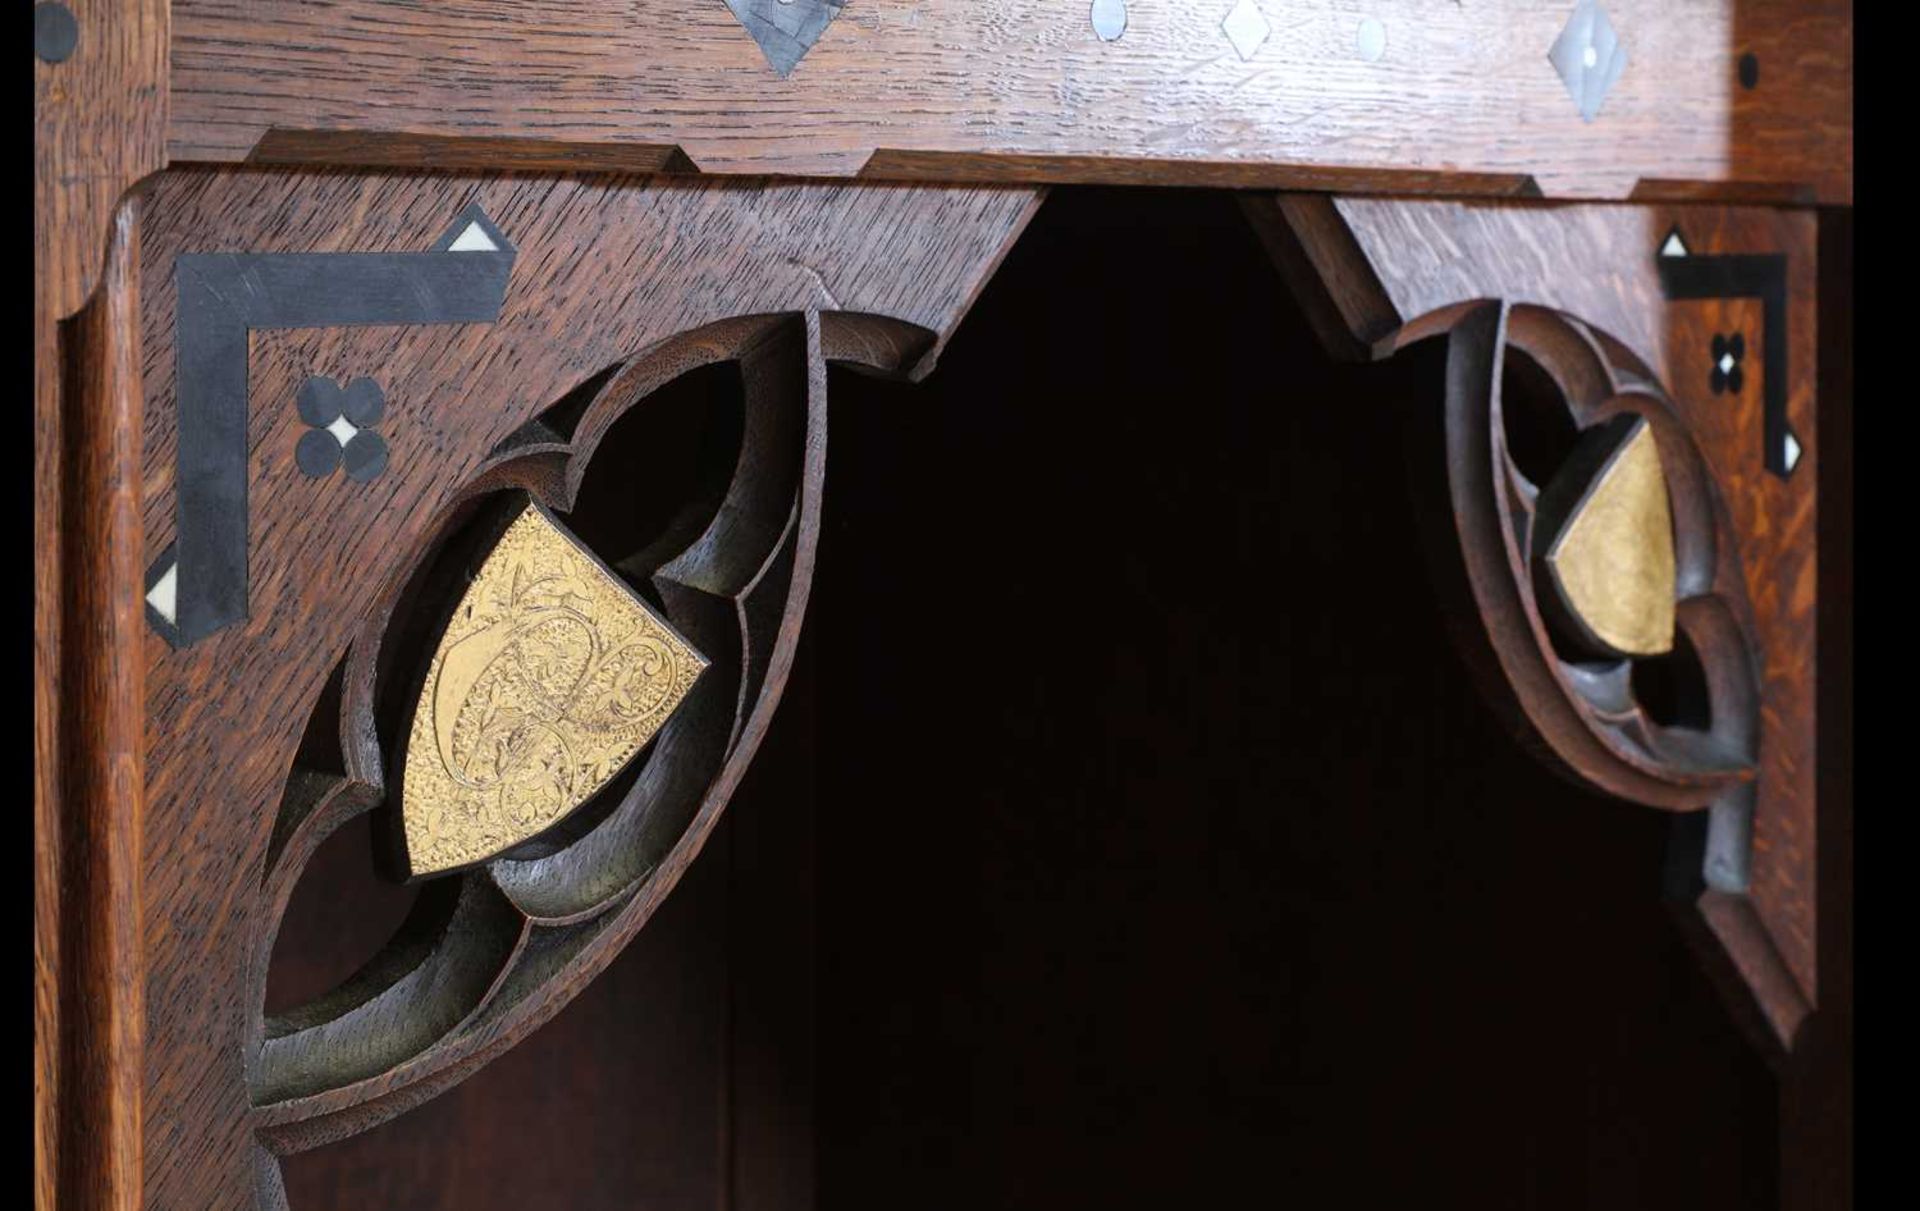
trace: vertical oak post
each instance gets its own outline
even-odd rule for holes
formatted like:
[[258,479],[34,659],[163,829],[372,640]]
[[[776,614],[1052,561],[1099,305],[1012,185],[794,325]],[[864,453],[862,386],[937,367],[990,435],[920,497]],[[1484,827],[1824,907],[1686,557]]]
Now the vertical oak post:
[[41,502],[43,528],[51,512],[61,537],[56,718],[60,795],[51,811],[59,843],[56,887],[36,889],[58,897],[58,1034],[57,1205],[64,1211],[138,1211],[141,1206],[141,1097],[144,1020],[140,884],[144,717],[144,643],[139,495],[142,404],[138,291],[139,245],[136,202],[121,204],[111,225],[104,273],[97,294],[61,332],[59,493],[55,503]]

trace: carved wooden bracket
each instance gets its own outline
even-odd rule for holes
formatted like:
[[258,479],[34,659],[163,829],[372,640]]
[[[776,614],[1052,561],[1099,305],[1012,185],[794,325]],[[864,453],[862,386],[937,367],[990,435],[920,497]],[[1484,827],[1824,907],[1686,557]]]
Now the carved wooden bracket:
[[[1764,1053],[1783,1057],[1814,1004],[1813,701],[1813,451],[1784,435],[1812,432],[1812,235],[1809,217],[1778,212],[1586,206],[1539,209],[1295,196],[1248,200],[1247,209],[1327,347],[1341,355],[1380,359],[1430,337],[1447,341],[1445,410],[1412,426],[1416,476],[1451,521],[1436,568],[1467,656],[1489,694],[1556,767],[1617,796],[1679,812],[1671,886],[1687,925]],[[1778,264],[1777,298],[1737,284],[1672,293],[1673,258]],[[1755,382],[1733,353],[1763,342],[1771,380]]]
[[[337,716],[315,721],[340,737],[341,777],[296,767],[275,830],[263,892],[269,905],[256,919],[252,992],[258,1012],[275,925],[317,844],[354,815],[378,806],[395,773],[384,768],[413,705],[407,652],[431,647],[437,598],[429,566],[490,498],[527,496],[562,515],[569,513],[608,429],[665,383],[703,365],[735,361],[743,378],[745,417],[736,459],[718,491],[697,493],[659,534],[633,534],[615,564],[623,575],[656,587],[666,619],[712,662],[645,755],[564,827],[456,877],[429,883],[400,937],[359,975],[320,1001],[272,1019],[256,1017],[248,1077],[258,1130],[276,1152],[308,1147],[378,1122],[456,1082],[558,1011],[638,930],[697,853],[757,746],[783,689],[810,586],[825,464],[827,350],[850,352],[840,333],[852,324],[902,350],[925,345],[931,335],[892,322],[808,314],[732,320],[672,339],[618,368],[579,410],[571,403],[524,426],[485,459],[395,571],[347,653]],[[401,803],[388,793],[383,811],[396,816]]]
[[[1601,339],[1570,318],[1537,308],[1488,303],[1453,312],[1449,328],[1444,445],[1444,464],[1459,555],[1486,650],[1469,649],[1482,668],[1489,653],[1500,675],[1486,682],[1574,775],[1621,797],[1667,808],[1697,809],[1753,780],[1757,699],[1748,607],[1726,524],[1703,459],[1662,393],[1643,370],[1610,362]],[[1557,602],[1551,545],[1578,519],[1555,517],[1555,497],[1586,506],[1588,518],[1610,503],[1622,514],[1640,502],[1593,501],[1613,464],[1594,466],[1575,433],[1610,444],[1620,430],[1625,421],[1635,440],[1656,443],[1650,484],[1659,532],[1602,533],[1589,553],[1598,595],[1623,615],[1662,617],[1667,635],[1658,652],[1628,653],[1577,632],[1602,602]],[[1649,545],[1664,549],[1665,575],[1652,584],[1619,582],[1642,570],[1629,566]],[[1538,387],[1548,398],[1521,399],[1522,358],[1545,373]],[[1654,689],[1643,674],[1659,659],[1691,666],[1668,670]],[[1530,422],[1517,415],[1525,408],[1565,410]]]
[[[825,472],[827,365],[846,362],[885,374],[921,375],[1037,204],[1039,191],[269,173],[168,173],[154,181],[139,253],[146,407],[144,521],[148,575],[146,877],[148,1100],[145,1194],[152,1206],[239,1206],[280,1199],[275,1153],[306,1148],[382,1121],[458,1082],[559,1010],[646,921],[699,850],[752,755],[780,696],[807,601]],[[350,818],[377,809],[388,834],[398,827],[397,744],[419,690],[414,661],[432,651],[489,510],[529,500],[548,510],[708,664],[649,744],[552,828],[423,886],[408,925],[355,978],[317,1001],[268,1017],[263,1010],[267,966],[280,916],[314,849]],[[240,383],[222,425],[186,423],[196,363],[180,334],[181,262],[221,268],[220,258],[317,284],[287,293],[302,322],[254,325],[222,383]],[[245,607],[186,641],[167,627],[192,567],[163,584],[181,533],[175,476],[230,472],[240,489],[225,496]],[[649,423],[664,388],[724,365],[737,371],[738,406],[713,403],[694,437],[594,461],[608,437]],[[643,509],[605,504],[608,480],[666,483],[677,494]],[[239,957],[243,980],[208,970],[209,954]],[[459,292],[485,278],[484,308]],[[243,275],[251,307],[268,282]]]

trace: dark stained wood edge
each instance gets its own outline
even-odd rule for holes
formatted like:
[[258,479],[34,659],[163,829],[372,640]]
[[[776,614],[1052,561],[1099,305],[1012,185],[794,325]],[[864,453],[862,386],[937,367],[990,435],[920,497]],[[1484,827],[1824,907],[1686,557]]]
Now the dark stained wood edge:
[[[1469,199],[1542,199],[1543,191],[1532,174],[1372,168],[1162,157],[1025,154],[879,148],[861,163],[853,179],[901,183],[1125,186],[1373,194],[1386,196]],[[389,131],[274,129],[268,129],[239,162],[252,165],[324,168],[652,174],[705,174],[678,144],[668,143],[588,142],[512,136],[454,135]],[[1623,201],[1654,203],[1804,206],[1820,201],[1815,186],[1802,182],[1717,181],[1641,178]],[[837,180],[841,177],[811,176],[792,179]]]
[[60,529],[62,441],[59,323],[45,308],[45,290],[36,282],[33,448],[34,545],[33,574],[34,611],[33,652],[34,701],[33,768],[34,1090],[35,1211],[55,1211],[60,1113],[63,1108],[59,1080],[60,997],[61,865],[64,851],[59,806],[63,802],[59,742],[61,610],[64,545]]
[[1121,185],[1343,192],[1373,192],[1399,195],[1492,198],[1526,198],[1542,196],[1537,182],[1528,174],[1379,169],[1247,161],[1226,161],[1171,157],[1158,158],[958,152],[880,148],[867,158],[857,175],[864,179],[916,182],[1038,184]]
[[1712,182],[1642,178],[1625,200],[1640,203],[1710,203],[1727,205],[1810,206],[1818,200],[1816,187],[1806,183],[1742,181]]
[[953,310],[954,320],[917,347],[918,357],[909,362],[892,360],[907,351],[902,342],[921,340],[917,326],[911,329],[888,316],[838,311],[820,313],[822,357],[872,373],[902,375],[907,381],[919,383],[932,373],[946,347],[1048,197],[1046,188],[1037,189],[1011,226],[1010,235],[985,258],[967,290]]
[[142,419],[137,205],[129,199],[116,211],[100,292],[64,331],[59,529],[63,536],[57,700],[60,793],[55,810],[60,847],[57,885],[45,890],[60,900],[58,994],[58,1207],[78,1211],[138,1211],[141,1205],[144,982],[141,893],[145,705],[140,510]]
[[1850,1211],[1854,1204],[1854,1000],[1853,979],[1854,919],[1854,500],[1854,217],[1851,209],[1823,209],[1818,216],[1818,469],[1819,615],[1816,660],[1819,669],[1816,730],[1818,814],[1816,884],[1819,1003],[1782,1078],[1781,1120],[1783,1211]]
[[1255,194],[1242,198],[1242,208],[1322,344],[1332,356],[1346,360],[1370,361],[1392,356],[1396,339],[1409,318],[1400,315],[1353,235],[1328,196],[1321,194]]
[[259,165],[358,168],[445,169],[496,172],[606,172],[643,175],[698,172],[697,168],[678,146],[634,143],[585,143],[513,137],[440,135],[344,131],[305,131],[276,128],[268,131],[247,155],[245,163]]
[[1672,915],[1710,980],[1719,991],[1737,1027],[1753,1048],[1778,1073],[1786,1066],[1801,1037],[1812,1009],[1748,895],[1701,889],[1697,894],[1674,902]]
[[[1705,876],[1712,811],[1678,818],[1674,824],[1668,849],[1665,896],[1671,917],[1745,1039],[1778,1076],[1791,1063],[1813,1009],[1750,895],[1709,888]],[[1755,803],[1751,788],[1729,797],[1713,809],[1750,813]]]
[[[1054,155],[881,148],[870,154],[851,175],[766,173],[768,179],[846,180],[954,185],[977,184],[1123,186],[1369,194],[1398,197],[1531,200],[1545,196],[1533,174],[1359,167],[1164,157]],[[676,143],[555,141],[521,136],[448,135],[396,131],[318,130],[271,127],[238,164],[318,168],[711,175],[728,179],[744,174],[725,171],[708,173]],[[1729,205],[1808,206],[1824,201],[1812,183],[1640,178],[1621,201],[1648,203],[1709,203]],[[216,162],[188,159],[171,162],[184,165]]]

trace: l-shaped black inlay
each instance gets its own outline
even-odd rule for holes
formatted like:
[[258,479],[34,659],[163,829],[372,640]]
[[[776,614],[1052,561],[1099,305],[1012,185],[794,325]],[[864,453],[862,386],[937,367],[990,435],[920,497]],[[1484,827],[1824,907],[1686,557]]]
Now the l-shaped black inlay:
[[1762,302],[1764,464],[1768,470],[1785,479],[1794,469],[1787,456],[1788,438],[1799,444],[1788,423],[1788,332],[1787,259],[1784,253],[1700,255],[1689,252],[1673,255],[1657,252],[1655,257],[1663,290],[1669,300],[1691,300],[1721,298],[1755,298]]
[[[487,323],[497,321],[517,251],[476,206],[469,206],[428,253],[186,254],[175,260],[178,423],[175,544],[148,570],[147,585],[159,584],[177,553],[172,627],[150,606],[149,617],[176,648],[192,644],[248,616],[248,355],[250,330],[346,326]],[[463,234],[476,225],[485,238],[463,241]]]

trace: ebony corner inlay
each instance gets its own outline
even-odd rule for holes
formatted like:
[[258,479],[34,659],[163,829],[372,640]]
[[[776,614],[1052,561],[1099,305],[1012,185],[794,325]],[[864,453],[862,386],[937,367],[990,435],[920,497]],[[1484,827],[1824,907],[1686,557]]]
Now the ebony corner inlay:
[[[1787,418],[1788,389],[1787,258],[1780,253],[1694,255],[1676,228],[1671,230],[1654,256],[1663,290],[1669,301],[1748,298],[1762,302],[1762,381],[1764,464],[1768,470],[1783,479],[1792,473],[1803,449]],[[1739,353],[1732,356],[1733,367],[1723,368],[1719,363],[1731,353],[1731,342],[1716,341],[1715,366],[1709,383],[1740,391],[1740,380],[1733,377],[1746,350],[1742,336]]]
[[[176,542],[149,570],[149,587],[173,576],[173,617],[149,604],[149,617],[174,646],[188,646],[248,616],[248,335],[251,330],[342,326],[489,323],[497,320],[517,250],[476,206],[459,215],[431,251],[415,253],[186,254],[175,259],[178,408]],[[296,448],[296,463],[309,475],[330,473],[337,459],[358,482],[376,477],[388,462],[385,441],[369,431],[337,436],[314,428]],[[299,401],[303,419],[351,417],[354,410],[378,420],[385,398],[372,380],[356,379],[344,389],[310,380]],[[315,436],[336,446],[323,450]]]

